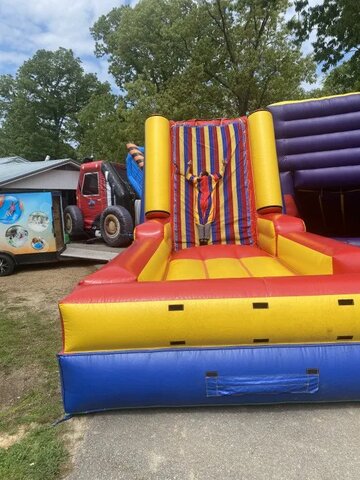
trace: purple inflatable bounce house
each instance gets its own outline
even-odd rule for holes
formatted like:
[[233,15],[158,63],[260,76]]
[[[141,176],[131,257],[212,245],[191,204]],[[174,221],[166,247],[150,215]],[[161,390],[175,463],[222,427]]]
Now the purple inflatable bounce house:
[[354,93],[339,96],[298,102],[287,102],[271,105],[267,108],[273,115],[282,188],[287,213],[299,216],[304,219],[308,231],[335,238],[354,244],[360,245],[360,93]]

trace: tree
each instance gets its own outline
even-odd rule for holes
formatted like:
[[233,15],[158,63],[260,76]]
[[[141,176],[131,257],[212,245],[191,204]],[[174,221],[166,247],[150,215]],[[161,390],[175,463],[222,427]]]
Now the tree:
[[289,26],[295,29],[300,43],[309,38],[311,33],[316,31],[316,39],[312,44],[314,48],[315,56],[315,61],[323,63],[323,71],[327,71],[331,68],[338,64],[345,58],[351,57],[351,64],[355,66],[360,60],[360,30],[358,26],[360,22],[360,12],[358,0],[324,0],[320,5],[310,6],[308,0],[295,0],[295,9],[299,18],[294,17],[291,21]]
[[38,160],[44,158],[48,154],[53,158],[76,156],[75,148],[79,133],[77,114],[89,101],[93,95],[109,91],[109,85],[100,83],[94,74],[85,74],[79,59],[75,58],[72,51],[61,48],[54,52],[41,49],[20,67],[15,77],[7,75],[0,76],[0,119],[1,123],[0,150],[0,155],[20,155],[31,160]]
[[312,81],[315,68],[311,58],[302,56],[299,46],[294,45],[284,18],[289,2],[285,0],[144,0],[132,7],[123,5],[98,20],[92,29],[98,56],[108,56],[109,68],[117,84],[124,92],[123,119],[130,132],[135,130],[135,123],[141,126],[147,116],[155,112],[163,114],[173,119],[196,117],[236,116],[285,98],[298,98],[302,96],[301,81]]
[[125,145],[128,140],[124,135],[124,120],[121,114],[121,99],[108,92],[99,95],[93,96],[85,107],[80,111],[78,116],[80,129],[78,153],[80,157],[92,156],[98,159],[105,159],[109,161],[119,161],[125,158],[126,149]]
[[360,65],[352,61],[348,61],[333,69],[324,80],[323,89],[323,94],[332,95],[348,93],[356,91],[360,91]]

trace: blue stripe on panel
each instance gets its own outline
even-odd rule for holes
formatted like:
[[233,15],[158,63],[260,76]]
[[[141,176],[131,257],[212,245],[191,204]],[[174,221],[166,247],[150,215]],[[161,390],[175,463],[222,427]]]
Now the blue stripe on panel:
[[[360,343],[331,344],[278,345],[266,346],[170,349],[69,354],[59,354],[59,360],[65,413],[72,414],[122,408],[169,406],[222,405],[340,401],[360,401],[360,383],[358,379],[358,366],[360,362]],[[216,394],[215,384],[219,388]]]
[[[216,162],[215,159],[218,158],[217,152],[215,152],[214,135],[216,135],[216,131],[214,126],[209,126],[209,137],[210,157],[211,173],[215,173],[217,170]],[[217,229],[216,222],[219,221],[219,214],[217,213],[215,216],[215,221],[211,224],[212,238],[212,243],[214,244],[219,243],[219,239],[217,233]],[[221,206],[216,204],[216,208],[217,212],[218,212]],[[217,190],[215,191],[214,196],[216,201]],[[218,190],[218,186],[214,188]]]
[[[189,182],[185,180],[185,204],[183,207],[183,215],[185,216],[186,234],[186,247],[189,248],[192,242],[191,235],[191,228],[190,224],[193,220],[193,218],[190,218],[189,211],[189,207],[190,203],[188,202],[193,202],[193,186],[189,184]],[[189,160],[191,160],[189,153],[189,144],[188,137],[190,132],[191,135],[191,128],[186,126],[184,128],[184,163],[183,167],[185,172],[187,171],[188,165]]]

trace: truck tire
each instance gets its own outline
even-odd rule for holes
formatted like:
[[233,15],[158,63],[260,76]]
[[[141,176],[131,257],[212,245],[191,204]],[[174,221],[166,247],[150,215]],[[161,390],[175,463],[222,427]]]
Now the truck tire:
[[102,213],[100,219],[100,229],[102,237],[106,244],[113,247],[126,247],[130,245],[132,241],[133,227],[133,220],[128,210],[121,206],[115,205],[106,208]]
[[65,208],[64,213],[64,219],[65,231],[71,238],[84,234],[84,223],[83,216],[81,211],[78,207],[74,205],[70,205]]
[[0,254],[0,277],[3,276],[7,276],[12,274],[14,270],[15,266],[15,262],[13,258],[9,255],[1,253]]

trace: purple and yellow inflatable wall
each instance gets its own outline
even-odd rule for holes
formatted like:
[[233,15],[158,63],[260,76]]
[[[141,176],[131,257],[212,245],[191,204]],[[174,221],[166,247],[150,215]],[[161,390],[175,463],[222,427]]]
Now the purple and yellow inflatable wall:
[[328,236],[339,237],[346,241],[359,243],[360,228],[360,94],[348,94],[339,96],[298,102],[284,102],[268,106],[274,120],[277,153],[283,193],[287,213],[300,216],[305,220],[308,230]]
[[[272,107],[243,118],[202,121],[171,122],[160,116],[151,117],[146,123],[145,222],[136,228],[134,244],[97,272],[84,279],[60,304],[64,344],[59,359],[65,412],[69,414],[130,407],[210,405],[293,402],[360,401],[359,367],[360,363],[360,248],[307,232],[302,218],[283,213],[283,200],[278,165],[279,149],[276,116]],[[196,178],[205,170],[213,175],[227,165],[213,193],[214,218],[211,222],[209,244],[201,246],[196,221],[195,185],[186,179],[189,163]],[[310,115],[305,106],[301,115],[304,120]]]

